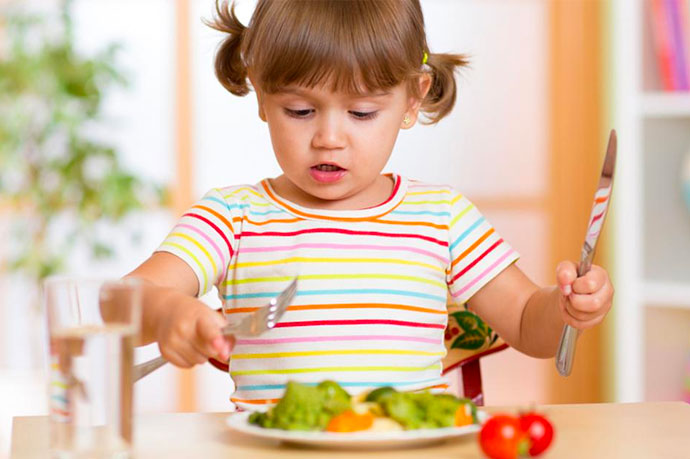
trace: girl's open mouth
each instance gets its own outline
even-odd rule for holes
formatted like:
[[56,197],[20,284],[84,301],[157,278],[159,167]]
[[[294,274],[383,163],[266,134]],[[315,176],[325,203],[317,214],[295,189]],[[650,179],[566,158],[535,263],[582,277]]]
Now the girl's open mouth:
[[310,171],[312,178],[318,182],[323,183],[331,183],[339,180],[346,174],[347,170],[337,165],[333,164],[327,164],[319,164],[311,167]]

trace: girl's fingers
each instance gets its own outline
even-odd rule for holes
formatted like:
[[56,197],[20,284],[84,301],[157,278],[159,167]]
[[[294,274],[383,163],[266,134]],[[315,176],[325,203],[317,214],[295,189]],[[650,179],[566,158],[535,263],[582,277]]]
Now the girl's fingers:
[[194,352],[204,357],[205,361],[206,360],[211,357],[217,358],[215,349],[214,351],[210,344],[204,343],[196,339],[191,341],[191,345],[193,348]]
[[573,300],[578,300],[574,297],[581,297],[584,295],[571,295],[570,301],[566,302],[566,311],[568,315],[579,321],[589,321],[596,318],[603,314],[601,310],[589,311],[579,309],[573,304]]
[[564,261],[559,263],[556,269],[556,280],[559,288],[562,294],[566,296],[572,292],[572,286],[573,282],[577,279],[577,268],[574,262],[568,261]]
[[567,299],[571,308],[570,310],[583,314],[594,313],[605,313],[608,309],[606,295],[601,292],[590,294],[573,294]]
[[585,275],[574,280],[573,285],[572,283],[573,292],[580,294],[589,294],[597,292],[603,288],[607,281],[607,276],[605,271],[601,268],[595,265],[593,265],[590,270]]
[[182,358],[184,359],[192,366],[204,363],[207,361],[207,357],[202,353],[201,353],[194,348],[194,346],[187,346],[187,347],[178,351]]
[[169,362],[177,367],[186,368],[190,368],[195,365],[175,350],[172,349],[168,346],[159,346],[160,351],[162,356]]
[[159,346],[162,354],[168,361],[184,368],[188,368],[198,364],[204,363],[207,359],[207,357],[196,349],[193,342],[173,338]]
[[225,323],[225,319],[221,316],[210,310],[209,314],[203,315],[197,320],[196,331],[196,335],[194,341],[194,345],[197,350],[208,357],[213,357],[222,360],[225,356],[225,345],[223,337],[221,335],[221,328]]
[[612,293],[609,288],[606,287],[601,290],[593,294],[573,294],[568,297],[561,297],[559,304],[563,320],[569,325],[579,329],[589,328],[601,322],[610,308]]
[[581,330],[589,329],[597,325],[602,321],[604,317],[603,315],[591,320],[586,321],[582,321],[576,320],[567,314],[564,318],[564,322],[574,328]]
[[[587,328],[600,322],[606,314],[610,308],[613,294],[613,289],[605,269],[592,264],[591,270],[583,276],[575,279],[572,284],[572,293],[561,297],[561,309],[564,321],[570,325],[580,328]],[[562,264],[558,266],[563,271],[566,271]]]
[[216,339],[220,341],[222,347],[222,351],[220,357],[220,361],[228,361],[235,344],[235,336],[220,336]]
[[568,302],[566,297],[561,297],[559,304],[559,308],[561,312],[561,317],[565,324],[569,325],[575,328],[579,328],[579,321],[569,314],[567,310],[568,306]]

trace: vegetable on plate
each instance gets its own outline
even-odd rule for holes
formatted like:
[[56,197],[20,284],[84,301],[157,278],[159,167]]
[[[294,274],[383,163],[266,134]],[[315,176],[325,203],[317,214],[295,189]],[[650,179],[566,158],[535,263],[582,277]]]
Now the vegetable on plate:
[[250,415],[249,422],[262,427],[289,430],[323,431],[344,433],[368,430],[377,431],[427,429],[450,427],[459,427],[478,423],[476,406],[469,399],[462,399],[449,394],[434,394],[427,392],[399,392],[390,387],[381,387],[354,399],[334,381],[325,381],[315,386],[289,382],[283,397],[276,405],[264,413],[254,413]]

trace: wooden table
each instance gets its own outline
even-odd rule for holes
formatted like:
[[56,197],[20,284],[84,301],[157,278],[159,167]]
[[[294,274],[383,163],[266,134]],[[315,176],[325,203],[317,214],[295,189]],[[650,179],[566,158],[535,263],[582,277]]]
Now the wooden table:
[[[555,425],[556,433],[554,442],[548,451],[540,457],[565,459],[570,458],[640,458],[649,459],[672,458],[690,458],[690,405],[680,402],[658,403],[558,405],[543,406],[539,409],[546,413]],[[135,452],[137,458],[189,458],[193,457],[218,458],[335,458],[351,457],[384,459],[389,458],[447,458],[460,459],[482,458],[475,436],[419,448],[365,452],[300,448],[275,442],[268,442],[230,431],[225,424],[226,413],[172,413],[140,416],[135,421]],[[48,458],[48,420],[46,416],[14,417],[12,437],[11,458]],[[504,411],[516,412],[512,409],[486,408],[489,412]]]

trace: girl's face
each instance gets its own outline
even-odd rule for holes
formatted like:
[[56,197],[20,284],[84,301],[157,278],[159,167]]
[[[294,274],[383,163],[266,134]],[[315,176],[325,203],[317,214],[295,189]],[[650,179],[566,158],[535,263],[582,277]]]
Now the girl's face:
[[[376,205],[390,196],[393,182],[380,174],[388,160],[400,129],[412,127],[418,117],[419,101],[409,96],[403,83],[389,90],[357,95],[330,91],[327,87],[309,88],[294,86],[277,93],[267,94],[257,90],[260,117],[268,123],[274,152],[284,174],[271,183],[282,197],[307,207],[337,209],[357,209]],[[422,82],[423,95],[428,89],[428,83]],[[410,123],[403,122],[407,114]]]

